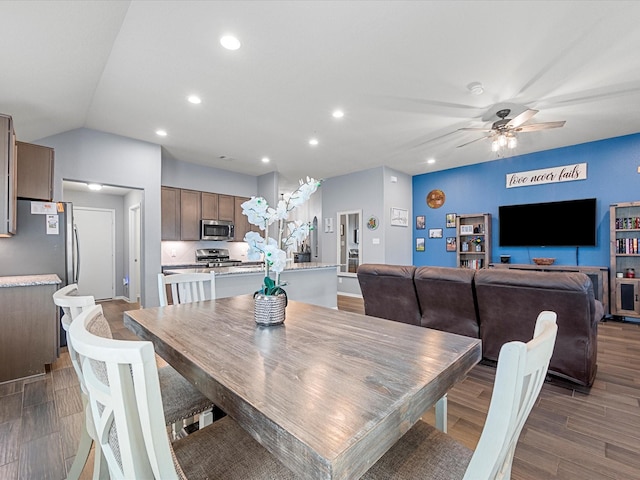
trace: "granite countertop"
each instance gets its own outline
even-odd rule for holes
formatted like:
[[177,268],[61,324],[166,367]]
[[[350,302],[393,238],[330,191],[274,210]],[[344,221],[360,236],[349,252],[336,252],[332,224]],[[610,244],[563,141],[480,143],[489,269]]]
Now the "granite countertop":
[[56,274],[32,274],[34,275],[8,276],[0,277],[0,288],[5,287],[17,287],[59,284],[62,282]]
[[[183,273],[208,273],[212,271],[217,275],[248,274],[264,272],[264,266],[262,265],[248,264],[250,265],[227,267],[201,268],[180,268],[170,269],[168,265],[163,265],[163,271],[170,274]],[[325,268],[337,268],[337,264],[313,262],[304,262],[302,263],[293,263],[286,266],[285,271],[290,271]]]

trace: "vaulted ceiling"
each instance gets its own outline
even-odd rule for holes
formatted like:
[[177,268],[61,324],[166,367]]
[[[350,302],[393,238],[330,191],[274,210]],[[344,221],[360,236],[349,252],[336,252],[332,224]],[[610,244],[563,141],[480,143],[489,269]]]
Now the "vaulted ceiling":
[[[289,182],[307,174],[321,179],[383,165],[412,175],[497,159],[487,139],[457,147],[483,136],[482,132],[457,130],[468,127],[489,127],[497,118],[494,113],[505,106],[516,114],[528,108],[540,110],[528,123],[567,120],[563,128],[520,134],[518,147],[506,155],[516,155],[640,132],[640,2],[604,1],[248,1],[0,1],[0,29],[6,42],[1,51],[0,112],[13,115],[19,140],[32,141],[73,129],[84,127],[161,144],[164,156],[258,176],[276,169]],[[227,32],[239,37],[241,49],[226,51],[218,41]],[[468,88],[473,81],[481,83],[485,92],[475,96]],[[198,95],[202,101],[198,106],[187,102],[188,95]],[[332,111],[342,109],[345,117],[332,118]],[[166,137],[156,136],[157,129],[165,129]],[[308,145],[311,138],[319,140],[316,146]]]

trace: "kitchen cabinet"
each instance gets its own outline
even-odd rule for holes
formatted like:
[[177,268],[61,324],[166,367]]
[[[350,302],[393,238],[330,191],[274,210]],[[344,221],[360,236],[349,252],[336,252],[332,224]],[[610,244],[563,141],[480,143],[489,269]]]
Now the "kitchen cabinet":
[[640,201],[619,203],[610,205],[610,274],[611,296],[611,313],[615,316],[626,316],[640,319],[640,266]]
[[235,204],[236,204],[234,196],[220,194],[218,197],[218,220],[221,220],[235,222]]
[[27,276],[0,277],[0,303],[3,307],[0,311],[0,324],[3,333],[0,337],[0,383],[21,378],[45,373],[45,365],[53,363],[59,356],[59,323],[57,309],[53,303],[52,296],[59,286],[61,280],[55,275],[29,275]]
[[54,148],[21,142],[16,142],[17,156],[17,197],[25,199],[47,201],[52,201],[53,195]]
[[175,241],[180,240],[180,221],[181,217],[180,204],[180,189],[162,186],[161,189],[161,239],[165,241]]
[[252,231],[260,231],[259,227],[252,225],[248,222],[247,216],[242,213],[242,203],[243,203],[251,199],[246,197],[234,197],[235,207],[235,216],[234,221],[235,233],[234,235],[235,241],[243,241],[245,236],[247,232]]
[[201,196],[201,192],[197,191],[181,189],[180,192],[180,240],[200,240],[200,224],[202,217]]
[[16,233],[17,184],[16,183],[16,143],[15,134],[12,117],[7,115],[0,114],[0,172],[1,176],[0,185],[0,236],[8,236]]
[[491,214],[486,213],[484,214],[461,214],[456,217],[457,255],[457,267],[472,269],[488,268],[491,258]]
[[218,204],[219,200],[219,195],[215,193],[202,192],[201,196],[202,206],[202,218],[208,220],[219,220],[218,213],[219,208]]

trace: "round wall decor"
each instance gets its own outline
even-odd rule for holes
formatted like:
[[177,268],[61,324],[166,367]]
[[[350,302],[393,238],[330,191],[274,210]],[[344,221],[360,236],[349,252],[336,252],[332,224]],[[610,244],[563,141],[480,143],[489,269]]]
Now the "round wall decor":
[[438,189],[434,189],[427,194],[426,201],[427,205],[431,208],[440,208],[445,202],[445,195],[443,191]]
[[376,216],[372,216],[368,219],[367,224],[367,228],[370,230],[374,230],[378,228],[379,222],[378,218]]

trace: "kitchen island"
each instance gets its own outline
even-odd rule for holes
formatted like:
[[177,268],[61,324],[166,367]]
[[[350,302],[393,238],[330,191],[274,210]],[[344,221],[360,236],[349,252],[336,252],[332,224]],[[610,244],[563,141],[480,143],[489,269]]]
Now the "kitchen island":
[[59,357],[59,324],[57,310],[51,297],[62,282],[56,274],[38,275],[8,276],[0,277],[0,326],[3,332],[0,338],[0,383],[45,373],[45,365],[53,363]]
[[[333,308],[337,308],[337,265],[313,262],[293,263],[287,266],[281,275],[281,281],[286,283],[285,290],[289,299],[306,303]],[[223,298],[253,293],[258,290],[262,284],[265,273],[264,266],[251,263],[245,265],[226,267],[204,268],[172,268],[167,265],[163,265],[163,272],[167,274],[188,273],[204,273],[215,272],[216,284],[216,298]]]

